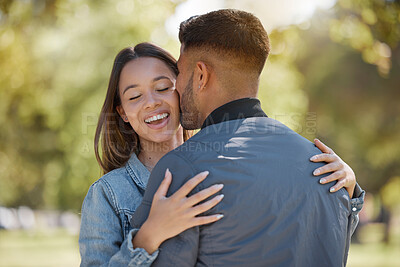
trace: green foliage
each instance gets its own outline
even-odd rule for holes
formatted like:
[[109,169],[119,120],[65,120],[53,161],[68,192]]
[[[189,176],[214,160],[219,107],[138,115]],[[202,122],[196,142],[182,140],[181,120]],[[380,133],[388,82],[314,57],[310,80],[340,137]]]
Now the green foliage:
[[298,53],[302,53],[299,45],[301,42],[301,33],[294,27],[281,32],[275,31],[270,34],[270,41],[272,44],[272,49],[271,54],[268,59],[267,63],[261,76],[259,98],[261,99],[263,108],[270,117],[280,121],[299,133],[305,135],[309,134],[313,131],[312,127],[307,129],[303,126],[307,116],[308,100],[303,88],[304,82],[304,77],[298,70],[294,62]]
[[[326,19],[327,13],[315,17],[311,23],[312,27],[307,31],[303,32],[303,41],[308,50],[296,62],[304,76],[307,77],[304,87],[310,102],[309,111],[317,113],[318,135],[330,145],[355,171],[359,182],[368,192],[378,193],[388,180],[400,174],[400,125],[399,121],[400,107],[397,102],[400,97],[399,85],[400,81],[400,63],[398,59],[400,54],[400,48],[390,35],[383,39],[384,32],[370,29],[368,24],[359,20],[351,14],[340,19]],[[389,42],[391,39],[390,58],[387,54],[383,59],[389,62],[393,59],[389,69],[383,70],[378,63],[378,71],[370,65],[365,63],[365,48],[378,42]],[[346,23],[350,20],[357,20],[358,25],[354,35],[348,35],[347,41],[337,44],[328,39],[336,40],[343,37],[340,33],[335,33],[336,22]],[[374,12],[377,25],[388,20],[385,16],[391,16],[391,10],[386,13],[380,12],[378,7]],[[341,11],[340,6],[343,1],[339,1],[335,16],[340,16]],[[360,2],[353,1],[354,6]],[[332,38],[336,34],[341,36]]]
[[158,28],[158,33],[168,39],[166,33],[162,31],[166,19],[174,10],[174,4],[166,1],[157,2],[141,0],[99,1],[82,0],[68,1],[8,1],[1,4],[0,40],[0,122],[3,126],[0,135],[0,204],[9,206],[24,205],[35,207],[71,208],[79,210],[89,185],[99,177],[100,171],[94,158],[93,145],[93,138],[99,111],[103,102],[114,57],[121,48],[143,41],[152,41],[151,31]]
[[383,186],[381,190],[382,200],[385,206],[390,208],[392,210],[398,212],[399,215],[400,213],[400,201],[398,196],[400,191],[400,176],[396,176],[398,177],[393,177]]
[[394,1],[372,0],[339,0],[336,9],[336,14],[337,18],[331,20],[330,31],[331,39],[337,42],[345,44],[350,46],[361,53],[364,61],[368,63],[376,65],[380,74],[385,77],[389,74],[391,67],[392,50],[397,48],[400,40],[400,4]]

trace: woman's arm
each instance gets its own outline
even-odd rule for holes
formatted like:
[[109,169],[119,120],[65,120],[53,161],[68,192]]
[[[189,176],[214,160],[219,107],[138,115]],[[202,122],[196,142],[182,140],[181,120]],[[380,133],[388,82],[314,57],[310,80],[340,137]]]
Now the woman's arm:
[[[91,186],[86,196],[82,207],[81,224],[79,239],[79,246],[81,257],[81,266],[149,266],[155,260],[157,253],[150,255],[143,249],[134,249],[129,244],[128,240],[124,240],[123,227],[117,206],[114,201],[116,198],[109,184],[105,181],[99,180]],[[132,235],[132,231],[128,236]]]

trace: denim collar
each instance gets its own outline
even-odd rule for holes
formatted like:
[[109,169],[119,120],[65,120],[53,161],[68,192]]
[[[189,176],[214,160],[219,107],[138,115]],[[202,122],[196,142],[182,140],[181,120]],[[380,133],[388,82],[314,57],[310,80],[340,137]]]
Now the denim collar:
[[135,153],[132,153],[132,154],[126,165],[126,169],[128,173],[134,181],[141,189],[145,190],[147,185],[150,174],[149,170],[144,166]]

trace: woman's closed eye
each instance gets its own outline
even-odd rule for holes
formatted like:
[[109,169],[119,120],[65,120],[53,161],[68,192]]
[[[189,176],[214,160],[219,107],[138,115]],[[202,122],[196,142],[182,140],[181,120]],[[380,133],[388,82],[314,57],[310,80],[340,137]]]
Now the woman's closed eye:
[[139,98],[141,96],[139,95],[137,96],[135,96],[128,99],[130,100],[134,100]]
[[163,92],[166,91],[170,89],[170,87],[168,87],[166,88],[156,90],[159,92]]
[[[158,92],[166,92],[172,90],[172,91],[176,88],[172,87],[165,87],[167,88],[157,89],[155,90]],[[133,96],[129,98],[130,101],[135,100],[137,100],[140,96],[141,98],[142,94],[134,96]]]

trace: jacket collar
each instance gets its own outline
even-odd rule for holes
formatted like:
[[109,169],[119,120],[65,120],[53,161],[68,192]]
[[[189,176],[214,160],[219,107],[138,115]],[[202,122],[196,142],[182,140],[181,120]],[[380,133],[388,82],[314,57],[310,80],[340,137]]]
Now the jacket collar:
[[142,164],[135,153],[132,153],[132,154],[125,167],[128,173],[136,184],[137,184],[137,186],[143,190],[145,190],[147,185],[150,174],[149,170]]
[[226,121],[249,118],[252,117],[268,117],[261,108],[261,102],[256,98],[241,98],[243,99],[238,99],[227,103],[214,110],[206,119],[203,124],[201,128],[202,129],[208,126]]

